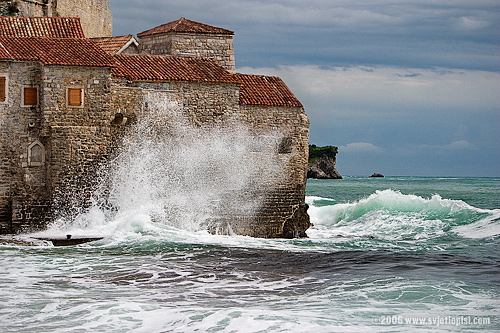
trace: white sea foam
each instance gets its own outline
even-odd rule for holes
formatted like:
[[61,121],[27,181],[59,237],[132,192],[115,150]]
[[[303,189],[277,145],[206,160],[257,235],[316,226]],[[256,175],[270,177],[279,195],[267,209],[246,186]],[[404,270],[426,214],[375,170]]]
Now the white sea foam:
[[464,225],[453,228],[453,231],[465,238],[483,238],[499,236],[500,234],[500,210],[493,210],[490,216],[468,225]]
[[315,196],[307,196],[305,200],[305,202],[309,205],[314,205],[314,203],[318,201],[335,202],[336,200],[330,198],[326,198]]
[[[312,204],[308,211],[315,228],[307,232],[310,237],[374,237],[379,239],[424,240],[444,235],[451,228],[465,237],[485,237],[495,235],[498,229],[498,215],[497,211],[488,210],[475,208],[460,200],[444,199],[437,194],[428,199],[413,195],[406,195],[394,190],[381,190],[376,192],[365,198],[353,203],[342,203],[324,206],[314,206],[315,202],[322,200],[318,197],[306,198]],[[484,215],[488,216],[483,220]]]
[[[147,109],[125,137],[116,158],[105,167],[100,177],[101,185],[93,197],[94,202],[91,208],[80,214],[59,219],[44,234],[58,236],[68,234],[102,235],[108,237],[118,231],[123,232],[128,230],[139,233],[156,232],[156,223],[191,232],[205,230],[221,216],[248,216],[260,209],[265,199],[261,189],[265,188],[271,190],[289,176],[283,171],[289,161],[289,154],[275,154],[282,136],[278,131],[254,134],[235,117],[216,124],[194,125],[184,110],[174,105],[162,94],[150,93]],[[231,229],[226,226],[211,225],[214,229],[231,235]]]
[[[0,295],[0,331],[5,332],[32,331],[115,331],[140,332],[185,331],[292,332],[413,331],[452,332],[459,330],[477,330],[498,331],[498,251],[498,239],[487,238],[497,234],[500,211],[475,208],[459,200],[447,200],[436,196],[425,198],[385,190],[354,202],[346,203],[309,197],[311,219],[316,226],[308,231],[309,239],[260,239],[238,236],[210,235],[204,230],[187,230],[166,224],[153,218],[148,209],[123,210],[110,213],[98,207],[73,221],[73,230],[108,232],[109,238],[97,243],[64,248],[40,247],[11,248],[1,246]],[[492,319],[490,324],[479,325],[402,325],[377,322],[382,318],[437,318],[466,316]]]

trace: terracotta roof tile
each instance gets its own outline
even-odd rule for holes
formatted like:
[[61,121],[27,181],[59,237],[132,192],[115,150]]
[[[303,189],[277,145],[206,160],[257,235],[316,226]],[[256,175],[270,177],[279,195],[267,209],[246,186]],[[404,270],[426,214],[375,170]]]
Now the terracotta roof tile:
[[164,24],[138,34],[137,35],[139,38],[150,35],[163,33],[174,32],[187,33],[210,34],[219,34],[234,35],[234,32],[226,29],[220,28],[202,23],[190,20],[183,17],[181,19],[168,23]]
[[240,104],[251,105],[285,106],[290,106],[303,107],[300,102],[288,88],[282,80],[278,77],[258,75],[240,74],[234,74],[234,76],[241,84],[239,97],[240,101]]
[[117,54],[126,46],[130,43],[138,44],[133,35],[126,35],[124,36],[103,37],[91,38],[95,43],[105,51],[111,54]]
[[0,45],[0,60],[11,59],[11,57],[7,50],[2,46],[4,45]]
[[3,54],[0,51],[0,60],[38,61],[45,65],[89,66],[90,67],[112,67],[114,62],[111,56],[95,45],[93,41],[89,39],[75,38],[48,38],[26,37],[10,37],[0,36],[0,50],[6,50]]
[[65,38],[85,38],[83,30],[80,23],[80,18],[74,17],[34,17],[12,16],[0,16],[0,35],[4,36],[21,37],[42,37]]
[[124,77],[134,81],[178,81],[211,82],[238,83],[230,73],[218,64],[215,60],[206,58],[184,57],[149,55],[115,55],[116,67],[112,71],[113,76]]

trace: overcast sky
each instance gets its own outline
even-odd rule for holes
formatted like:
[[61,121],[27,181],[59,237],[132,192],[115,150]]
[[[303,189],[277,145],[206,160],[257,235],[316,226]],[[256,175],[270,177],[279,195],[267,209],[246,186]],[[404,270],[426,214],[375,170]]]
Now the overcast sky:
[[182,17],[235,31],[234,42],[237,72],[280,76],[304,105],[311,122],[310,143],[318,145],[334,145],[339,147],[338,168],[342,175],[369,175],[376,171],[387,175],[440,176],[500,176],[500,0],[414,0],[410,1],[338,0],[110,0],[114,23],[114,35],[135,34]]

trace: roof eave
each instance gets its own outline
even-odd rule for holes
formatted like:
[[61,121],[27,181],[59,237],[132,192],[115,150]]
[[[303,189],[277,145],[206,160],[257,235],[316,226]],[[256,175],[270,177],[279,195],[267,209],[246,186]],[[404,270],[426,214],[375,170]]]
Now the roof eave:
[[162,32],[155,32],[149,33],[145,32],[137,34],[138,39],[139,38],[152,36],[164,34],[201,34],[205,35],[224,36],[234,36],[235,32],[228,33],[224,33],[204,32],[194,32],[174,31],[164,31]]
[[123,46],[116,52],[116,54],[120,54],[125,50],[132,44],[133,44],[138,47],[139,45],[137,41],[136,41],[134,37],[130,37],[132,38]]

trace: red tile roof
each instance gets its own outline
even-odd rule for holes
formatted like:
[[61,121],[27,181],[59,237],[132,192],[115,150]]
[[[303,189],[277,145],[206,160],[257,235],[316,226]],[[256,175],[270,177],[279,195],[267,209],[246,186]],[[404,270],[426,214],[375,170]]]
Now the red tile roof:
[[137,42],[133,36],[134,35],[124,35],[126,36],[103,37],[91,38],[95,43],[105,51],[111,54],[117,54],[125,47],[132,43],[137,44]]
[[0,60],[38,61],[45,65],[89,66],[90,67],[112,67],[114,64],[113,58],[108,54],[98,47],[90,39],[74,38],[50,38],[24,37],[10,37],[0,36],[0,50],[5,51],[0,53]]
[[234,35],[234,32],[226,29],[220,28],[213,26],[190,20],[183,17],[178,20],[168,23],[159,26],[143,32],[136,35],[140,38],[148,35],[158,34],[172,32],[189,33],[206,34],[219,34]]
[[33,17],[11,16],[0,16],[0,36],[27,37],[42,37],[65,38],[85,38],[83,30],[80,23],[80,18],[74,17],[70,18],[66,17]]
[[288,88],[282,80],[278,77],[258,75],[240,74],[234,74],[234,76],[241,84],[239,97],[240,101],[240,104],[249,105],[285,106],[289,106],[303,107],[300,102]]
[[0,44],[0,60],[10,59],[11,57],[11,56],[2,44]]
[[211,82],[238,83],[235,79],[232,74],[218,64],[215,60],[206,58],[184,57],[149,55],[115,55],[116,67],[112,71],[113,76],[124,77],[134,81],[174,81]]

